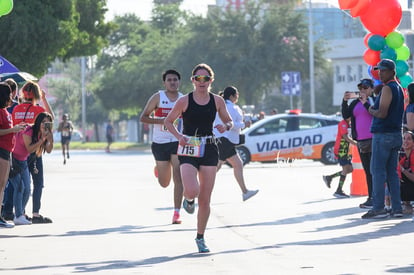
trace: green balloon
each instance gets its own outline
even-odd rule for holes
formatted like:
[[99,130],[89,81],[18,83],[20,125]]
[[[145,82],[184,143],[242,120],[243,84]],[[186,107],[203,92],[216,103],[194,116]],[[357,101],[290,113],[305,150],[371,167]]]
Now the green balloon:
[[396,60],[397,56],[396,51],[392,48],[386,48],[382,50],[380,54],[380,58],[383,59],[390,59],[394,61]]
[[396,49],[395,50],[397,54],[397,60],[405,60],[409,59],[410,55],[410,50],[406,44],[405,44],[400,47]]
[[6,15],[10,13],[12,11],[13,7],[13,0],[0,0],[0,16]]
[[411,83],[413,79],[410,74],[406,73],[406,74],[400,77],[399,76],[400,83],[403,88],[407,88],[410,83]]
[[397,31],[392,31],[394,32],[390,32],[385,38],[386,44],[391,48],[396,49],[400,47],[404,44],[405,39],[402,33],[401,33]]
[[371,50],[378,51],[382,50],[385,47],[386,43],[385,39],[383,36],[377,35],[372,35],[368,40],[367,45],[368,43],[368,46]]
[[404,75],[408,72],[409,68],[409,66],[408,62],[402,60],[398,60],[395,62],[396,66],[396,73],[398,77],[400,77]]

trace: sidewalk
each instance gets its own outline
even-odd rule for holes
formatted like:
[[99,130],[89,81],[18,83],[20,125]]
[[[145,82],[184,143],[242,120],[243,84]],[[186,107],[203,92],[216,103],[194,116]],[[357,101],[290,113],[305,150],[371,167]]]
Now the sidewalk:
[[[290,164],[250,164],[245,167],[245,175],[248,188],[261,190],[257,195],[246,202],[242,202],[241,193],[234,179],[232,169],[225,167],[218,173],[212,200],[211,214],[205,237],[211,253],[199,255],[194,240],[196,233],[196,214],[190,215],[181,210],[183,224],[172,225],[172,186],[162,190],[153,175],[154,160],[149,153],[114,153],[75,151],[64,167],[60,151],[44,157],[45,168],[45,184],[41,213],[53,219],[54,223],[17,226],[12,229],[0,229],[0,274],[72,274],[77,273],[100,274],[278,274],[367,274],[414,273],[413,257],[408,252],[414,236],[414,224],[409,216],[399,219],[390,218],[376,221],[362,220],[361,216],[365,211],[357,207],[366,197],[353,197],[349,199],[337,199],[332,196],[337,183],[333,182],[332,189],[327,189],[321,176],[338,170],[338,166],[324,166],[318,162],[301,161]],[[30,213],[31,202],[25,210]]]

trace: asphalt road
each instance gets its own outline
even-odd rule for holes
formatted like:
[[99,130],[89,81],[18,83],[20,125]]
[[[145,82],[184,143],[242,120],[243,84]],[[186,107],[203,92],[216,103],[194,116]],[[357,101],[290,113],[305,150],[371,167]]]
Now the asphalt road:
[[[374,221],[361,220],[361,215],[366,212],[358,207],[365,197],[354,197],[347,199],[337,199],[332,196],[334,189],[327,189],[322,180],[322,175],[339,170],[339,166],[325,166],[318,162],[308,161],[298,161],[288,164],[250,164],[245,167],[245,176],[248,188],[261,190],[256,196],[246,202],[242,202],[241,193],[233,177],[232,169],[225,167],[218,174],[212,200],[212,209],[205,238],[212,253],[199,255],[194,240],[196,233],[196,216],[181,211],[183,223],[179,225],[172,225],[172,186],[162,190],[153,174],[154,160],[149,152],[118,152],[112,153],[80,151],[73,152],[67,164],[63,165],[61,153],[57,151],[44,157],[45,169],[45,185],[41,213],[53,219],[53,224],[35,224],[0,230],[0,274],[202,274],[401,274],[414,273],[414,258],[410,252],[414,238],[412,217]],[[349,191],[350,176],[347,180],[345,191]],[[31,213],[31,201],[26,210]],[[337,187],[335,179],[332,188]]]

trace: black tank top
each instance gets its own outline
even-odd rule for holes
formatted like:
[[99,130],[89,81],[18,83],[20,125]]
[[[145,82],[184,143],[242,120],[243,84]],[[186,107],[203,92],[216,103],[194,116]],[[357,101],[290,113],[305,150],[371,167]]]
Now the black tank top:
[[186,110],[182,115],[183,121],[183,134],[190,136],[212,136],[213,123],[215,119],[216,113],[217,111],[213,94],[209,93],[210,101],[205,105],[200,105],[195,102],[193,98],[193,91],[188,96],[188,106]]

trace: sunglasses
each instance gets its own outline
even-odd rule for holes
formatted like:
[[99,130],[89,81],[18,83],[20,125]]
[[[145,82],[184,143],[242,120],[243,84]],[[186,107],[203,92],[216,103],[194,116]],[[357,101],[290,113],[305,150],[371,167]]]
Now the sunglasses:
[[210,76],[204,75],[195,75],[191,78],[198,82],[209,82],[212,78]]
[[360,90],[363,89],[368,89],[370,87],[368,86],[360,86]]

